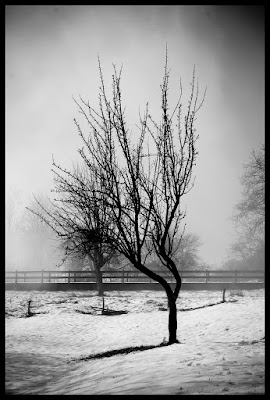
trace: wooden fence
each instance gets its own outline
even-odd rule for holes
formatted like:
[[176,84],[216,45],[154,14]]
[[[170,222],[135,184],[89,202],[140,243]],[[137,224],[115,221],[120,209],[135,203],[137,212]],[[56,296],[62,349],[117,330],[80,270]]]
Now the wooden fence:
[[[65,283],[69,284],[76,283],[96,283],[95,271],[43,271],[6,271],[5,278],[5,282],[14,284],[25,283]],[[264,283],[265,279],[265,275],[263,270],[200,270],[196,271],[181,271],[180,274],[182,279],[182,283],[222,283],[226,282],[231,283]],[[102,273],[104,283],[150,283],[154,282],[153,280],[138,271],[104,271]],[[174,283],[175,281],[172,275],[167,274],[163,271],[157,271],[155,272],[164,277],[169,283]]]

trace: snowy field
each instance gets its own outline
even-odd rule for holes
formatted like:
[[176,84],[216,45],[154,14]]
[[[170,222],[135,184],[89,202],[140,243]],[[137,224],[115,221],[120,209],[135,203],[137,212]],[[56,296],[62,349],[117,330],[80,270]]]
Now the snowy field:
[[[128,292],[107,292],[105,298],[105,308],[127,311],[127,315],[101,315],[102,299],[96,296],[96,292],[30,292],[6,291],[6,394],[63,395],[98,395],[102,394],[119,395],[129,395],[236,394],[265,394],[265,294],[264,289],[247,291],[226,291],[226,302],[209,307],[204,306],[220,302],[222,298],[222,291],[182,291],[177,301],[178,313],[178,344],[101,358],[83,360],[82,358],[112,350],[136,346],[157,345],[168,339],[168,311],[166,311],[166,295],[161,292],[148,291]],[[27,303],[31,299],[32,317],[26,317]],[[186,309],[201,307],[193,310]]]

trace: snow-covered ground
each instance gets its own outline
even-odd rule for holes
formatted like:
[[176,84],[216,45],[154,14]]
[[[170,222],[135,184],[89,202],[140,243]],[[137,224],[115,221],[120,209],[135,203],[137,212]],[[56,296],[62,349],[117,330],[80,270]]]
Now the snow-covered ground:
[[[164,310],[166,306],[166,295],[162,292],[147,291],[129,292],[107,292],[105,299],[105,307],[116,310],[126,310],[128,314],[109,316],[101,315],[102,299],[96,296],[96,292],[26,292],[6,291],[6,394],[68,395],[79,394],[85,395],[104,394],[128,395],[159,394],[177,395],[186,394],[264,394],[265,371],[264,315],[265,293],[262,289],[249,291],[226,291],[226,302],[209,307],[195,309],[185,312],[180,310],[213,304],[222,300],[222,291],[182,291],[177,302],[178,312],[178,344],[103,358],[81,360],[81,358],[107,351],[133,346],[156,345],[168,338],[168,312]],[[35,315],[26,319],[27,303],[31,297],[31,310]]]

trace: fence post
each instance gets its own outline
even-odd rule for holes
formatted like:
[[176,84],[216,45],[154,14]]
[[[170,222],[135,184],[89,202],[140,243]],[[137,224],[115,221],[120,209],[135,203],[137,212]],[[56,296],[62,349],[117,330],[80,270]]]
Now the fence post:
[[124,283],[124,269],[122,272],[122,283]]
[[68,284],[70,284],[70,270],[68,270]]
[[50,282],[50,276],[51,276],[49,271],[49,276],[48,280],[49,278],[49,284]]
[[41,284],[43,284],[43,269],[41,272]]
[[206,283],[208,283],[209,279],[209,272],[210,271],[206,270]]
[[24,282],[26,282],[26,272],[24,272]]
[[17,269],[15,272],[15,285],[17,285]]
[[235,268],[235,283],[237,283],[237,270]]

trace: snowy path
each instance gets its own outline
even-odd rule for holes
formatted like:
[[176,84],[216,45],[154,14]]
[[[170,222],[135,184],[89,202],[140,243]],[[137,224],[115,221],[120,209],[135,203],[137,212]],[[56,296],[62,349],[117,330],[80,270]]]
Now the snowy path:
[[[164,337],[168,336],[167,328],[168,312],[152,310],[146,312],[130,312],[124,315],[112,316],[90,315],[80,314],[73,310],[81,308],[85,298],[69,297],[69,303],[58,303],[59,307],[51,306],[51,312],[28,318],[10,317],[6,319],[6,389],[16,394],[177,394],[229,394],[264,393],[264,290],[245,292],[244,297],[235,297],[238,302],[229,302],[214,306],[186,312],[178,312],[178,344],[125,355],[119,355],[108,358],[80,361],[78,358],[101,352],[130,346],[153,345],[161,343]],[[126,303],[126,297],[110,296],[115,309],[123,307]],[[206,293],[194,306],[212,303]],[[157,302],[156,294],[148,293],[149,307]],[[184,294],[180,302],[186,307],[191,305],[189,293],[187,299]],[[137,298],[145,303],[146,297],[141,293]],[[158,298],[159,302],[164,303],[165,298]]]

